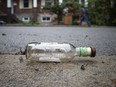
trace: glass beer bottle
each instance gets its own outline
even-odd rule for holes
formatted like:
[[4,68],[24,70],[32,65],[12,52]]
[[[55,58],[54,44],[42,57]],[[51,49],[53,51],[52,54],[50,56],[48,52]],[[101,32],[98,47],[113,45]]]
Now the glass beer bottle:
[[91,47],[76,47],[71,44],[67,43],[63,43],[51,42],[42,42],[40,43],[34,42],[27,44],[26,49],[26,59],[30,61],[33,60],[35,60],[41,62],[64,62],[71,61],[75,56],[82,57],[95,57],[96,53],[96,49]]

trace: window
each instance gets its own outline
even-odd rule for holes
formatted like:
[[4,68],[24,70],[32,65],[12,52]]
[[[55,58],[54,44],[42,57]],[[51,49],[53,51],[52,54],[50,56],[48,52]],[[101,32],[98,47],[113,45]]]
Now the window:
[[50,16],[43,16],[41,21],[44,22],[51,22],[51,20]]
[[42,21],[43,19],[44,23],[46,20],[46,22],[50,21],[50,17],[43,17]]
[[50,17],[46,17],[47,21],[50,21]]
[[29,22],[30,21],[30,17],[23,17],[22,20],[24,22]]
[[51,6],[52,2],[51,0],[45,0],[45,6]]
[[32,7],[32,0],[18,0],[20,1],[19,4],[19,8],[22,9],[31,9]]
[[42,17],[44,18],[41,20],[45,21],[46,19],[46,17]]
[[24,8],[28,8],[29,6],[29,0],[24,0],[23,6]]

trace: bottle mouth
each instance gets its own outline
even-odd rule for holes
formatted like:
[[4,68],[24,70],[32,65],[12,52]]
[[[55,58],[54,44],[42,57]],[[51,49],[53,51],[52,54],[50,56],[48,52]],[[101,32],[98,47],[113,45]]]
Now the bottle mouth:
[[95,57],[96,55],[96,49],[91,47],[91,57]]

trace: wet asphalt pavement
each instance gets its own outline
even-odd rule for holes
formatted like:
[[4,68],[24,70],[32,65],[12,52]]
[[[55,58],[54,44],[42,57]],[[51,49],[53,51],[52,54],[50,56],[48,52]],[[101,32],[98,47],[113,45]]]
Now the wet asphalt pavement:
[[20,50],[24,51],[26,44],[30,42],[67,42],[72,44],[76,46],[76,47],[81,46],[88,46],[95,47],[97,51],[97,55],[116,55],[116,28],[114,27],[93,27],[89,28],[73,26],[74,27],[63,27],[65,26],[57,27],[23,27],[12,27],[6,26],[8,27],[0,27],[0,53],[12,53],[12,54],[22,51]]

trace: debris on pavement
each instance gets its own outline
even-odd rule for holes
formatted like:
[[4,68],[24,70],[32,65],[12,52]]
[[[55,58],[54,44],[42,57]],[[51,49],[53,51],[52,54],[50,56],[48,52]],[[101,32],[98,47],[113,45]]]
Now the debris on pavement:
[[23,59],[22,55],[19,59],[20,63],[24,62],[23,61]]
[[2,33],[2,36],[6,36],[6,34],[4,33]]
[[116,79],[113,79],[112,82],[113,86],[116,87]]
[[85,70],[85,66],[83,64],[81,67],[81,70]]

